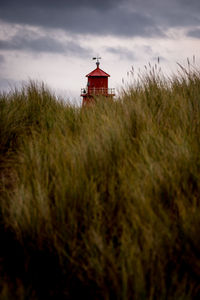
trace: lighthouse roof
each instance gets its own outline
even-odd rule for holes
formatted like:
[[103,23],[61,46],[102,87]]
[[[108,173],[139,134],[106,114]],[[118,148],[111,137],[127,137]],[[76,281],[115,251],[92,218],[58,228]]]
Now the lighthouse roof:
[[110,77],[110,75],[105,72],[97,66],[97,68],[85,76],[88,77],[97,77],[95,76],[104,77]]

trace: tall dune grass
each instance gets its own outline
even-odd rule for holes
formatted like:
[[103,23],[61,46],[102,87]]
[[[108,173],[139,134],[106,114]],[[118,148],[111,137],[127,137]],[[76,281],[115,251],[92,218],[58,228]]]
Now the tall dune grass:
[[200,295],[200,136],[200,71],[192,68],[186,70],[182,66],[182,73],[168,80],[154,68],[146,72],[138,82],[122,91],[120,97],[115,101],[97,98],[95,105],[81,109],[57,100],[42,84],[30,83],[21,90],[1,95],[0,102],[0,211],[1,215],[0,230],[0,268],[2,277],[0,299],[170,299],[199,299]]

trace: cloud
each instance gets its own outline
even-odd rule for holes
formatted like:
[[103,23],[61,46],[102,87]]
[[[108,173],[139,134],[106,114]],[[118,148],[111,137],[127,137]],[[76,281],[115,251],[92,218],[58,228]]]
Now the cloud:
[[200,39],[200,28],[196,28],[198,29],[195,29],[188,31],[187,36],[192,37],[199,39]]
[[86,49],[79,45],[78,41],[71,40],[62,42],[51,37],[46,34],[42,35],[30,30],[20,29],[11,38],[6,40],[0,39],[0,50],[22,50],[31,52],[44,53],[61,53],[66,55],[81,56],[88,56],[90,53],[90,49]]
[[152,37],[163,36],[167,29],[179,26],[183,27],[190,26],[197,26],[200,21],[200,0],[107,0],[56,0],[25,0],[14,1],[12,0],[1,0],[0,5],[0,19],[7,22],[18,24],[26,24],[48,28],[62,29],[70,33],[87,34],[112,35],[119,36],[133,36]]
[[108,0],[56,0],[25,0],[14,1],[12,0],[1,0],[0,5],[0,19],[10,23],[26,24],[51,28],[60,28],[72,33],[87,34],[106,34],[132,36],[161,36],[166,29],[176,26],[187,26],[198,25],[200,21],[200,0]]
[[5,59],[3,55],[0,54],[0,64],[1,66],[4,62],[5,64]]
[[114,55],[117,55],[119,58],[125,60],[123,59],[132,60],[136,60],[136,56],[134,52],[124,47],[108,47],[107,46],[106,51]]
[[[77,1],[79,0],[59,1],[43,1],[35,0],[37,1],[20,1],[2,0],[0,4],[0,17],[3,21],[20,24],[27,24],[36,26],[40,26],[48,28],[59,28],[72,33],[85,34],[90,34],[134,36],[155,36],[163,34],[159,27],[155,22],[153,16],[145,12],[145,6],[139,10],[129,9],[127,0],[101,0],[96,1],[88,0]],[[131,6],[133,9],[134,5],[133,2]]]
[[45,8],[45,10],[48,6],[50,9],[54,9],[58,8],[63,9],[69,8],[70,9],[77,9],[81,7],[91,8],[91,7],[97,10],[105,10],[112,9],[120,4],[124,2],[126,2],[126,0],[114,0],[116,1],[110,0],[100,0],[102,1],[96,0],[66,0],[56,0],[58,1],[52,0],[35,0],[34,2],[31,0],[18,0],[16,4],[15,4],[13,0],[1,0],[1,4],[2,8],[13,7],[11,6],[19,7],[20,9],[24,7],[30,7],[30,9],[34,7],[38,7]]
[[183,27],[187,26],[198,25],[200,21],[200,0],[167,0],[169,1],[163,0],[128,0],[127,3],[127,9],[130,11],[134,11],[142,13],[152,18],[157,26],[162,28],[163,31],[173,27]]
[[22,85],[22,81],[21,83],[20,81],[9,78],[0,78],[0,93],[3,92],[8,92],[14,88],[16,87],[17,88],[21,86]]

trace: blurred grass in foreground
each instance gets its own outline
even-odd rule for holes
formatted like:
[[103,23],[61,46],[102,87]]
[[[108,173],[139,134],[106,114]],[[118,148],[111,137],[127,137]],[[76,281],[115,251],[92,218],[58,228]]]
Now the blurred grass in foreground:
[[190,66],[187,70],[182,67],[182,73],[168,80],[154,67],[145,73],[139,81],[123,90],[117,101],[96,100],[96,104],[87,108],[81,109],[57,100],[44,86],[31,82],[21,90],[1,95],[0,100],[0,243],[0,269],[1,273],[0,292],[0,299],[170,299],[200,299],[200,93],[200,71]]

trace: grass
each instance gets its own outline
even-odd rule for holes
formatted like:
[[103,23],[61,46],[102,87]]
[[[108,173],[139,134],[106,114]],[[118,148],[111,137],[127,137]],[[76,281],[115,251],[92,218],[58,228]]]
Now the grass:
[[96,104],[82,109],[67,104],[50,93],[44,85],[31,82],[20,91],[14,91],[0,96],[0,234],[0,269],[1,273],[0,292],[0,299],[119,299],[174,299],[179,300],[199,299],[200,293],[200,155],[200,72],[190,65],[186,70],[183,66],[180,74],[167,79],[154,67],[146,71],[139,80],[122,90],[119,98],[115,102],[96,98]]

